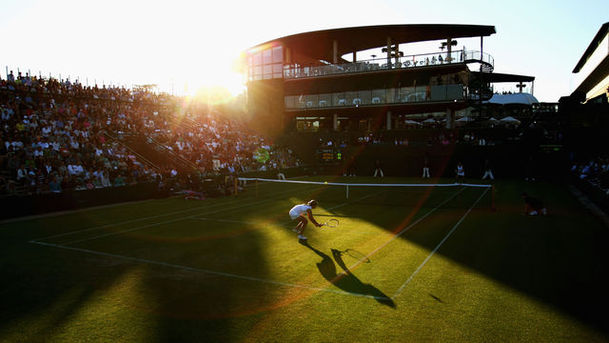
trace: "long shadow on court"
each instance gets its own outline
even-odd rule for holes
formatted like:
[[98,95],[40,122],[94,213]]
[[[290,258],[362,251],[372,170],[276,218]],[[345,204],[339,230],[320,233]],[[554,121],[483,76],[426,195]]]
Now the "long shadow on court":
[[[299,243],[305,246],[322,258],[322,260],[316,264],[320,272],[324,278],[337,287],[342,290],[353,294],[369,296],[373,297],[377,302],[395,309],[397,305],[390,298],[377,288],[370,284],[364,283],[355,276],[347,267],[342,259],[340,251],[335,249],[331,249],[334,261],[330,256],[315,248],[306,241],[300,241]],[[338,273],[334,260],[343,269],[344,272]]]
[[[533,184],[514,181],[506,181],[497,184],[496,213],[479,204],[473,210],[435,253],[553,307],[601,331],[607,336],[609,332],[609,318],[606,314],[609,298],[606,292],[606,276],[609,272],[609,250],[605,247],[609,238],[609,231],[576,202],[564,186],[546,183]],[[360,218],[386,230],[398,233],[412,223],[413,219],[405,220],[412,211],[418,211],[416,218],[428,212],[448,196],[437,197],[434,193],[428,198],[420,194],[404,199],[402,204],[403,212],[395,211],[399,207],[397,197],[382,193],[368,212],[364,206],[346,206],[334,211],[331,216]],[[474,203],[481,193],[469,189],[440,207],[438,211],[414,226],[398,238],[426,248],[430,252],[434,250],[450,230]],[[521,212],[523,207],[520,194],[523,190],[545,199],[550,211],[549,216],[533,217],[524,216]],[[450,294],[443,294],[440,298],[450,303]]]

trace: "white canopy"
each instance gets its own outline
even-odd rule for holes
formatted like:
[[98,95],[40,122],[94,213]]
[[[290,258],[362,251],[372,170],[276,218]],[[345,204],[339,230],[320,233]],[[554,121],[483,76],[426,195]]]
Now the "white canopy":
[[507,117],[501,119],[500,122],[504,123],[513,124],[520,124],[520,121],[515,118],[511,116],[507,116]]
[[494,94],[492,98],[487,103],[491,103],[504,105],[509,104],[517,104],[530,105],[534,103],[538,103],[538,101],[532,94],[526,93],[515,93],[513,94]]

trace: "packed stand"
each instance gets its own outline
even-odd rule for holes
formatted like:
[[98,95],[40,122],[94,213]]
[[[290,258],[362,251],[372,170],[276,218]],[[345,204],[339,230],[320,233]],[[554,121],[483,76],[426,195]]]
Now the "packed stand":
[[0,80],[0,154],[2,194],[60,192],[68,190],[78,190],[117,186],[152,180],[156,177],[154,169],[141,163],[131,151],[117,141],[108,139],[107,133],[120,131],[126,123],[121,123],[119,114],[126,108],[145,103],[146,94],[141,93],[135,94],[122,88],[86,87],[79,83],[63,82],[53,79],[43,80],[27,75],[14,77],[11,72],[7,80]]
[[[44,79],[19,74],[15,77],[11,71],[6,80],[0,79],[0,107],[1,123],[0,138],[1,194],[57,192],[117,186],[142,182],[158,182],[160,186],[195,188],[204,177],[237,174],[255,170],[276,169],[294,166],[297,162],[288,149],[274,149],[264,138],[251,134],[245,125],[216,114],[194,115],[172,96],[155,94],[145,89],[130,90],[116,87],[86,87],[77,81],[73,83],[68,80]],[[188,164],[189,168],[181,168],[175,163],[155,165],[133,151],[125,142],[125,136],[147,137],[149,144],[162,146]]]
[[601,190],[605,195],[609,197],[609,159],[606,155],[602,156],[599,155],[573,164],[571,168],[572,174],[577,178]]

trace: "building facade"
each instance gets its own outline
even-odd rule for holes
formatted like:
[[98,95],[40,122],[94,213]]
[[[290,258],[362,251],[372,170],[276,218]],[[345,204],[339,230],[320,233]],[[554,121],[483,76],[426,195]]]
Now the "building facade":
[[[248,110],[254,119],[252,126],[265,134],[277,135],[287,131],[344,130],[394,130],[404,124],[399,115],[417,113],[445,113],[447,129],[454,126],[455,112],[491,98],[493,94],[491,86],[494,63],[492,56],[484,51],[484,38],[496,33],[494,26],[466,25],[429,25],[389,25],[346,28],[309,32],[283,37],[257,45],[247,50],[248,79],[247,96]],[[441,41],[442,52],[408,54],[410,43]],[[475,50],[458,49],[456,39],[480,37],[480,48]],[[365,59],[363,52],[381,48],[380,55]]]

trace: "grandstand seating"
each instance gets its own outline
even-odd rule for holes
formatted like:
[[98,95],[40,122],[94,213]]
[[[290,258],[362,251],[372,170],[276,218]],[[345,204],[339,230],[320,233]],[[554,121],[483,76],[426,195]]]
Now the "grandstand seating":
[[212,174],[256,170],[264,163],[284,166],[286,161],[255,161],[252,153],[263,146],[271,149],[262,137],[255,136],[237,121],[226,119],[216,113],[188,112],[192,109],[182,107],[179,98],[147,91],[112,87],[86,87],[78,82],[63,81],[10,74],[8,80],[0,80],[0,121],[2,125],[0,140],[0,194],[34,194],[71,189],[81,190],[146,182],[175,181],[182,176],[186,178],[195,171],[200,177]]

